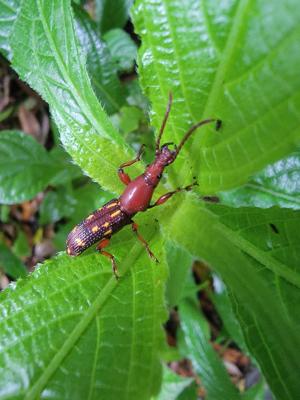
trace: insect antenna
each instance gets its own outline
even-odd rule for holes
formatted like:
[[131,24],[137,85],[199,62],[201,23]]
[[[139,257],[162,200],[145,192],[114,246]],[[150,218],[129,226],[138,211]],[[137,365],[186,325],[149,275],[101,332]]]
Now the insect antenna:
[[186,133],[178,146],[176,150],[176,156],[174,157],[178,157],[177,156],[186,142],[195,130],[199,128],[201,126],[216,121],[216,119],[207,119],[199,122],[192,126]]
[[159,134],[157,138],[156,145],[156,154],[159,152],[160,148],[160,141],[166,125],[171,108],[173,99],[172,93],[170,91],[169,94],[169,98],[167,107],[162,124],[160,129]]

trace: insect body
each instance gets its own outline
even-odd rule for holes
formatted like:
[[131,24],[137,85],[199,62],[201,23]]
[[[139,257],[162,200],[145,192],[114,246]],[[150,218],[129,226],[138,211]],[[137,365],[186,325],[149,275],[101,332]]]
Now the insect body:
[[119,199],[113,199],[102,207],[92,213],[74,228],[69,234],[67,240],[67,253],[72,256],[76,256],[80,254],[95,243],[99,241],[97,250],[111,260],[114,273],[118,277],[116,264],[114,256],[103,249],[107,246],[112,235],[127,225],[131,224],[133,231],[145,247],[150,257],[158,261],[150,249],[147,243],[138,232],[138,227],[132,218],[137,213],[162,204],[175,194],[181,191],[185,191],[190,190],[195,183],[183,188],[179,188],[160,197],[154,204],[150,204],[155,189],[161,179],[164,169],[169,165],[174,162],[184,144],[195,130],[202,125],[215,121],[214,119],[206,119],[192,126],[184,136],[177,148],[175,145],[173,150],[168,147],[173,143],[166,143],[160,147],[160,141],[170,112],[172,101],[172,97],[170,93],[168,106],[156,143],[156,151],[154,160],[146,169],[144,173],[133,180],[124,172],[124,168],[132,165],[140,160],[143,148],[142,146],[135,159],[124,163],[119,168],[118,173],[120,180],[127,186]]

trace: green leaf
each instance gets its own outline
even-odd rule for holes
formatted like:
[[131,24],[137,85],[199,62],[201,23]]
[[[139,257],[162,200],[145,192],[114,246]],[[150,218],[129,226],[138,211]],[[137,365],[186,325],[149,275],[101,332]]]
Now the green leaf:
[[1,222],[6,223],[9,221],[10,207],[7,205],[0,205],[0,218]]
[[109,50],[102,39],[101,41],[97,28],[96,23],[92,21],[88,14],[79,7],[73,6],[76,18],[76,29],[78,37],[82,47],[87,53],[87,67],[95,93],[108,114],[116,113],[125,102],[125,92],[117,75],[117,65],[113,55],[111,55]]
[[299,46],[300,38],[300,10],[297,0],[289,0],[282,2],[252,0],[230,1],[159,0],[155,1],[138,0],[133,9],[133,18],[136,30],[142,41],[138,60],[141,83],[152,104],[153,110],[153,125],[158,129],[162,121],[168,99],[168,93],[172,91],[174,100],[169,122],[166,128],[164,140],[178,143],[187,129],[194,123],[208,117],[220,118],[224,125],[216,132],[213,125],[204,127],[189,141],[176,164],[177,177],[172,176],[174,185],[191,182],[193,176],[197,176],[201,192],[210,194],[246,183],[249,177],[269,164],[293,151],[300,137],[300,76],[299,72],[300,56]]
[[142,120],[144,116],[142,110],[137,107],[132,106],[128,107],[123,107],[120,111],[121,115],[120,122],[120,129],[126,134],[133,131],[138,129],[140,121]]
[[169,368],[164,365],[163,372],[163,377],[161,390],[158,396],[155,397],[155,400],[176,400],[181,393],[193,382],[193,378],[185,378],[178,375]]
[[58,171],[58,167],[54,165],[46,150],[31,136],[19,131],[2,131],[0,134],[0,202],[7,204],[19,203],[33,198],[39,192],[45,188]]
[[214,276],[214,292],[210,294],[210,296],[217,311],[221,318],[225,328],[229,335],[229,338],[235,342],[245,353],[247,350],[241,328],[235,315],[233,311],[228,290],[222,281],[216,276]]
[[[152,229],[146,229],[147,237],[161,262],[158,266],[150,260],[142,244],[133,237],[131,232],[123,231],[113,240],[109,250],[116,256],[121,278],[117,281],[112,273],[110,261],[98,254],[93,254],[72,258],[63,253],[38,267],[28,279],[19,281],[1,294],[0,343],[0,364],[4,367],[0,376],[0,397],[8,399],[64,398],[73,399],[147,399],[158,392],[160,383],[161,367],[158,356],[163,340],[163,332],[161,326],[166,317],[164,308],[163,291],[166,273],[159,235]],[[155,241],[151,240],[155,233]]]
[[28,240],[25,234],[22,230],[19,230],[18,233],[16,240],[14,241],[12,249],[14,254],[18,257],[28,257],[30,254],[31,256],[31,249],[29,245]]
[[[128,150],[122,138],[115,130],[93,92],[86,68],[86,60],[83,52],[74,33],[74,23],[69,0],[55,0],[50,3],[45,0],[30,0],[22,3],[22,8],[15,24],[11,43],[13,50],[13,66],[22,78],[38,91],[49,104],[52,115],[59,130],[63,144],[76,163],[90,176],[104,188],[113,192],[118,192],[122,186],[115,172],[120,164],[134,156]],[[132,171],[140,171],[142,169],[134,166]]]
[[[242,328],[248,349],[259,364],[273,392],[278,398],[293,399],[297,397],[299,385],[297,373],[296,373],[300,355],[299,318],[299,309],[297,301],[300,292],[299,253],[300,231],[299,233],[300,214],[296,211],[273,208],[264,210],[248,208],[233,209],[216,205],[204,207],[196,197],[186,195],[186,201],[181,203],[178,195],[178,202],[171,207],[165,210],[163,222],[165,232],[172,240],[185,247],[191,254],[207,261],[221,277],[230,290],[235,301],[234,309]],[[178,212],[174,214],[174,206]]]
[[110,29],[119,27],[122,28],[125,24],[129,17],[129,10],[134,0],[115,0],[112,2],[109,0],[96,0],[96,18],[99,24],[101,32],[104,32]]
[[149,112],[150,107],[149,102],[147,98],[142,92],[142,90],[138,79],[128,81],[126,86],[128,93],[127,99],[127,103],[132,106],[136,106],[140,108],[144,111],[145,114]]
[[12,114],[14,110],[14,107],[10,106],[12,107],[7,107],[7,108],[0,112],[0,122],[2,122],[9,118]]
[[247,390],[243,395],[243,400],[264,400],[268,398],[270,398],[271,400],[270,393],[268,397],[267,397],[266,393],[265,384],[263,380],[261,380],[260,383],[259,383],[252,387]]
[[69,216],[68,224],[63,224],[59,229],[54,238],[54,243],[57,250],[62,250],[65,248],[65,244],[66,238],[71,229],[93,211],[100,207],[110,200],[112,199],[112,195],[101,190],[97,184],[91,183],[90,182],[73,191],[73,201],[76,203],[72,205],[72,212]]
[[192,262],[192,258],[190,254],[184,249],[175,245],[171,240],[166,243],[166,255],[169,268],[169,275],[166,288],[166,296],[169,307],[173,307],[178,305],[181,298],[184,294],[184,290],[186,285],[188,276],[190,273]]
[[254,206],[264,208],[275,206],[298,209],[300,208],[300,183],[299,179],[300,173],[300,153],[298,150],[287,157],[268,166],[262,171],[255,176],[244,186],[230,191],[219,193],[218,195],[223,204],[229,205],[235,207]]
[[124,72],[132,70],[135,61],[137,56],[137,46],[133,40],[131,39],[130,35],[121,29],[114,29],[105,33],[103,37],[109,49],[112,56],[112,60],[116,63],[118,71]]
[[57,174],[53,178],[50,183],[55,186],[68,184],[74,179],[79,178],[83,176],[81,169],[76,165],[72,163],[72,159],[68,154],[63,148],[62,146],[56,146],[50,150],[50,155],[53,163],[59,166],[59,170]]
[[11,278],[15,279],[26,276],[27,272],[27,271],[24,265],[18,257],[11,252],[11,251],[4,243],[0,242],[0,269],[3,269],[5,273],[11,277]]
[[190,385],[178,396],[177,400],[197,400],[199,399],[198,394],[198,388],[195,381]]
[[222,362],[218,357],[209,341],[210,337],[209,326],[203,315],[200,312],[192,299],[186,299],[181,301],[179,308],[180,314],[180,325],[183,333],[180,346],[183,352],[183,356],[187,356],[192,362],[194,369],[198,373],[207,392],[207,399],[217,400],[230,399],[242,399],[237,390],[231,382]]
[[13,27],[14,22],[17,16],[19,10],[20,0],[1,0],[0,11],[0,51],[7,59],[11,60],[12,56],[12,53],[9,41],[10,41],[10,37]]
[[60,187],[55,191],[51,191],[47,193],[40,207],[40,223],[43,224],[54,223],[58,221],[64,217],[68,217],[73,214],[76,202],[70,189],[64,187]]

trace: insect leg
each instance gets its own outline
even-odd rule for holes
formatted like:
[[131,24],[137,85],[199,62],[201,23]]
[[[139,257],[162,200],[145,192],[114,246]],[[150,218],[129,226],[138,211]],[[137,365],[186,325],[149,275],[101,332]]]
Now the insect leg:
[[138,230],[138,226],[133,220],[132,223],[132,228],[133,232],[137,235],[138,239],[141,241],[145,248],[149,256],[153,259],[158,263],[159,261],[155,256],[150,249],[148,244],[143,237],[139,234]]
[[183,188],[178,188],[175,190],[171,192],[169,192],[161,196],[154,204],[149,206],[148,208],[152,208],[163,204],[175,194],[179,192],[191,190],[193,186],[197,185],[197,183],[193,183]]
[[101,240],[97,246],[97,250],[103,255],[107,257],[111,260],[112,266],[113,271],[116,278],[117,279],[119,279],[119,276],[116,263],[115,258],[112,254],[108,252],[103,250],[109,243],[109,239],[107,238],[105,238]]
[[124,168],[130,166],[139,161],[140,161],[145,145],[143,144],[140,148],[135,159],[132,160],[121,164],[118,170],[118,175],[121,181],[126,185],[128,185],[129,184],[131,180],[129,176],[129,175],[124,172]]

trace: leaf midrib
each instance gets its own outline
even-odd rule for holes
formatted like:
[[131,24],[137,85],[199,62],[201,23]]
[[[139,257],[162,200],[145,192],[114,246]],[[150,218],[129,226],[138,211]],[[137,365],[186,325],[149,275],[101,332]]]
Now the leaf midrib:
[[[83,317],[75,327],[56,354],[54,356],[35,383],[27,392],[23,400],[33,400],[37,398],[59,366],[81,336],[98,313],[109,297],[109,296],[117,286],[118,282],[113,274],[107,283],[86,312]],[[122,274],[120,279],[124,279],[124,277],[128,272],[131,266],[144,249],[141,247],[140,243],[136,243],[126,258],[121,268]]]
[[49,44],[52,50],[52,53],[61,72],[66,83],[67,82],[70,88],[73,88],[76,94],[76,96],[72,93],[75,100],[78,104],[85,115],[92,125],[100,135],[105,135],[108,139],[113,140],[112,136],[108,135],[105,130],[106,129],[99,130],[99,124],[97,118],[94,118],[94,116],[90,109],[86,107],[86,103],[81,97],[80,91],[78,90],[76,86],[72,81],[68,73],[62,60],[59,52],[49,30],[47,22],[44,16],[42,11],[42,7],[39,0],[37,0],[38,10],[43,28]]
[[300,274],[289,268],[287,265],[283,264],[265,252],[254,245],[246,239],[245,239],[235,231],[227,226],[221,222],[219,217],[211,211],[203,207],[203,210],[208,213],[214,218],[218,217],[218,226],[215,228],[220,231],[228,240],[242,251],[246,253],[274,273],[274,275],[285,280],[290,283],[300,288]]
[[256,183],[249,183],[245,185],[245,186],[254,190],[274,196],[274,197],[288,201],[292,203],[294,203],[300,206],[300,199],[295,196],[291,196],[285,193],[284,193],[270,189],[263,187],[263,186]]
[[202,119],[211,114],[213,114],[214,110],[214,106],[219,96],[220,89],[226,73],[229,66],[238,41],[238,37],[240,33],[240,30],[243,26],[244,17],[246,14],[249,6],[252,0],[241,0],[237,8],[236,14],[234,15],[233,20],[232,27],[229,34],[222,57],[213,82],[210,93],[203,112]]

